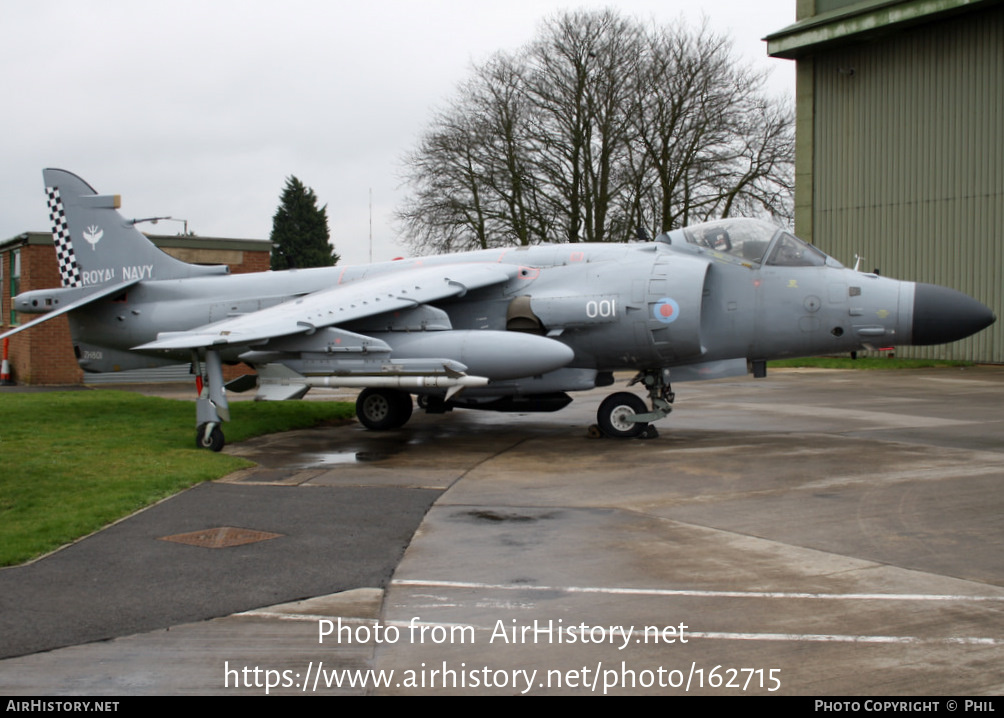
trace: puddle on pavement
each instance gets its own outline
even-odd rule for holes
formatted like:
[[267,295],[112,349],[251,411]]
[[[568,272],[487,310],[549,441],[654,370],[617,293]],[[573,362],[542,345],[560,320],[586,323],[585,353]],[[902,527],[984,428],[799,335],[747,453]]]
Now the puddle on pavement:
[[307,466],[330,465],[338,465],[377,462],[391,458],[397,452],[351,451],[340,452],[313,453],[305,456],[303,465]]
[[303,455],[303,466],[322,466],[369,463],[374,463],[390,459],[405,450],[410,442],[396,443],[378,448],[359,450],[351,450],[324,452],[312,452]]
[[304,457],[304,464],[312,466],[321,465],[333,465],[352,464],[357,463],[356,452],[331,452],[329,453],[317,453],[308,455]]

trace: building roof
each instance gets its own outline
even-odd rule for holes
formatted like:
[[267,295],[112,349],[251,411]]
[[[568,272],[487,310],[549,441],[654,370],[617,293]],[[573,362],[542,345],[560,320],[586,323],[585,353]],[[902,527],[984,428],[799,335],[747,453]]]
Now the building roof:
[[[192,249],[201,250],[222,250],[257,251],[268,252],[272,249],[270,240],[264,239],[207,237],[190,235],[164,235],[146,234],[147,238],[160,248]],[[5,240],[0,240],[0,250],[27,245],[53,245],[53,238],[51,232],[32,231],[25,232]]]
[[846,2],[817,0],[817,7],[825,10],[805,18],[764,38],[768,45],[768,54],[774,57],[794,59],[826,47],[871,39],[913,25],[942,20],[948,16],[999,3],[1001,0],[865,0],[858,2]]

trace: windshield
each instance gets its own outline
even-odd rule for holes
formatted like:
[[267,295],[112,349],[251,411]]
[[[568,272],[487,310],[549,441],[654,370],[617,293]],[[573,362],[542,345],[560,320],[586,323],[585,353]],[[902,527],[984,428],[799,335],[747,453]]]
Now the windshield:
[[691,226],[683,230],[687,241],[746,261],[761,262],[771,240],[778,231],[778,227],[764,221],[747,219],[725,219]]
[[807,266],[822,266],[826,263],[827,255],[801,240],[785,232],[780,235],[773,248],[767,261],[767,265],[792,267]]
[[712,251],[746,264],[754,263],[785,267],[842,266],[820,250],[774,225],[762,220],[734,218],[698,224],[675,231],[668,236],[668,241],[682,233],[686,242]]

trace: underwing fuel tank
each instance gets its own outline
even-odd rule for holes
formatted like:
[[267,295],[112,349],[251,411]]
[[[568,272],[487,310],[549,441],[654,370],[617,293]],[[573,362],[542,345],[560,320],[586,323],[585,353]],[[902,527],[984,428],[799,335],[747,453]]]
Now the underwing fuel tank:
[[466,365],[469,374],[496,380],[505,380],[544,374],[564,367],[574,359],[574,351],[563,343],[544,337],[525,333],[484,330],[459,330],[409,333],[385,333],[371,335],[386,342],[392,349],[391,359],[425,359],[448,358]]

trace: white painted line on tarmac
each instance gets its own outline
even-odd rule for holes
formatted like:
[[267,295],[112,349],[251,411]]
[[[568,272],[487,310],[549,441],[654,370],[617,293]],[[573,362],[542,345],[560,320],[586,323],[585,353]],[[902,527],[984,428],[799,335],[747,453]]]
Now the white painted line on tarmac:
[[391,581],[394,587],[423,587],[517,591],[536,591],[622,595],[678,597],[796,599],[897,601],[1004,601],[1004,595],[926,594],[848,593],[771,592],[755,591],[715,591],[711,590],[601,587],[551,586],[519,584],[494,584],[473,582],[405,579]]
[[[392,586],[405,588],[410,587],[473,590],[553,592],[672,597],[731,598],[816,600],[986,602],[1004,601],[1004,595],[995,596],[955,594],[811,593],[799,592],[721,591],[682,589],[649,589],[614,587],[536,586],[516,584],[496,584],[454,581],[402,579],[393,581]],[[1004,639],[989,637],[946,637],[888,636],[841,634],[752,633],[740,632],[687,631],[687,637],[709,640],[881,644],[1004,646]],[[278,612],[264,608],[244,612],[237,615],[292,621],[338,621],[339,625],[371,626],[379,624],[404,628],[416,625],[429,627],[440,626],[448,629],[463,627],[485,632],[498,629],[492,627],[432,621],[385,621],[369,618],[336,617],[331,615]]]
[[886,644],[938,644],[995,646],[1004,645],[1004,639],[981,637],[961,637],[927,638],[908,636],[881,636],[822,634],[787,634],[765,633],[703,632],[687,631],[687,637],[711,639],[792,642],[824,642]]

